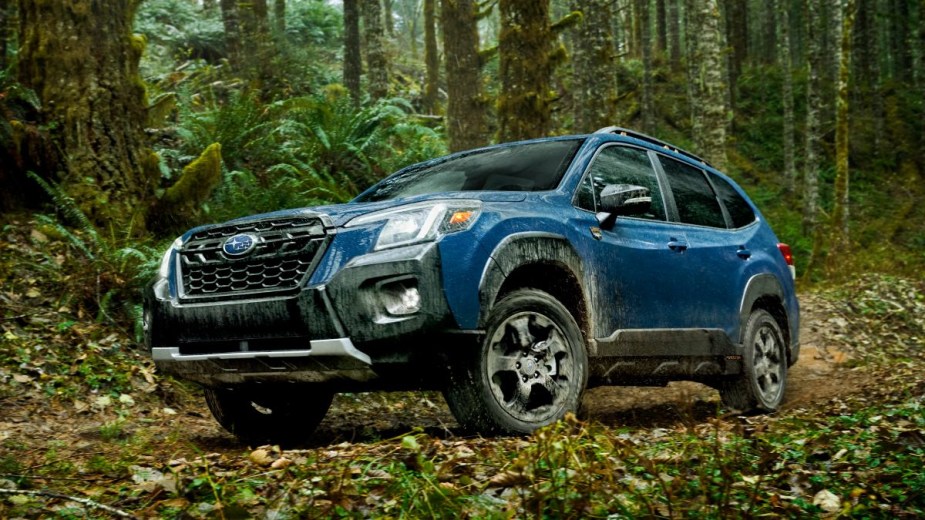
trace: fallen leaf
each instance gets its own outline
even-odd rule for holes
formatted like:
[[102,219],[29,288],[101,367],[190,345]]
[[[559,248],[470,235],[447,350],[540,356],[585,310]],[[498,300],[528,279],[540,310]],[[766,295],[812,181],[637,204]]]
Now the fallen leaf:
[[249,458],[252,462],[260,466],[266,467],[271,465],[274,461],[268,450],[260,448],[262,449],[257,449],[250,453]]
[[821,490],[813,497],[813,505],[820,507],[823,511],[831,513],[834,512],[839,511],[841,507],[841,499],[833,493],[827,490]]

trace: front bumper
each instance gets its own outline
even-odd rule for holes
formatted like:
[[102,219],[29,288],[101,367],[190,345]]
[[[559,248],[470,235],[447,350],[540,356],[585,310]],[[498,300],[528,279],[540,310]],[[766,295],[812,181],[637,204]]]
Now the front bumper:
[[[440,342],[434,340],[456,328],[441,286],[439,251],[436,244],[430,243],[358,256],[345,264],[326,284],[304,287],[295,295],[188,303],[170,295],[165,280],[156,281],[145,294],[146,343],[159,370],[206,385],[219,385],[252,382],[287,381],[321,383],[369,383],[384,378],[405,379],[416,361],[436,355]],[[417,309],[396,309],[396,293],[413,290],[418,299]]]

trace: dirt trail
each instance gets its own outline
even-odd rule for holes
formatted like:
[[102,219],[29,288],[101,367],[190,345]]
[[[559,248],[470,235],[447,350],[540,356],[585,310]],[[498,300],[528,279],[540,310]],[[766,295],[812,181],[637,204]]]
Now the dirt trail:
[[[822,330],[833,317],[826,315],[815,296],[801,296],[801,351],[799,361],[789,369],[785,401],[782,411],[823,404],[834,396],[845,395],[858,391],[863,382],[859,377],[849,376],[849,371],[844,365],[851,357],[844,346],[833,344],[825,339]],[[704,385],[690,382],[677,382],[663,388],[623,387],[605,387],[588,390],[583,403],[586,418],[606,423],[642,425],[693,419],[700,420],[714,414],[720,399],[717,391]]]

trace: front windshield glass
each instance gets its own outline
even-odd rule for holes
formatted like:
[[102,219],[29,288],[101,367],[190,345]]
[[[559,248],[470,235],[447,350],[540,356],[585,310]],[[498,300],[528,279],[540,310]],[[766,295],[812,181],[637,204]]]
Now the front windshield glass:
[[527,143],[475,151],[430,164],[402,171],[385,179],[355,199],[356,202],[371,202],[444,192],[475,191],[542,191],[555,189],[583,140],[578,138]]

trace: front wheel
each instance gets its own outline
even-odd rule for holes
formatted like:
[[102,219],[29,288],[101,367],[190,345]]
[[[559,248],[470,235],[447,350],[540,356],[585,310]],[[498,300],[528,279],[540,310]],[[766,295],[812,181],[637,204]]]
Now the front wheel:
[[531,289],[520,289],[506,296],[495,306],[488,319],[485,338],[475,353],[465,353],[457,358],[445,396],[451,410],[463,427],[483,432],[529,433],[540,427],[550,424],[577,410],[588,379],[588,360],[583,336],[575,320],[566,308],[548,293]]
[[777,410],[782,403],[786,387],[787,364],[786,344],[777,321],[767,311],[759,309],[751,314],[746,324],[744,338],[744,373],[737,379],[723,383],[720,390],[723,403],[730,408],[748,413],[755,412],[772,412]]
[[253,445],[270,444],[291,445],[307,439],[323,419],[333,400],[333,392],[313,389],[309,391],[309,387],[295,387],[304,391],[295,393],[292,388],[274,387],[257,389],[244,387],[236,388],[205,388],[205,400],[214,417],[221,426],[243,441]]

